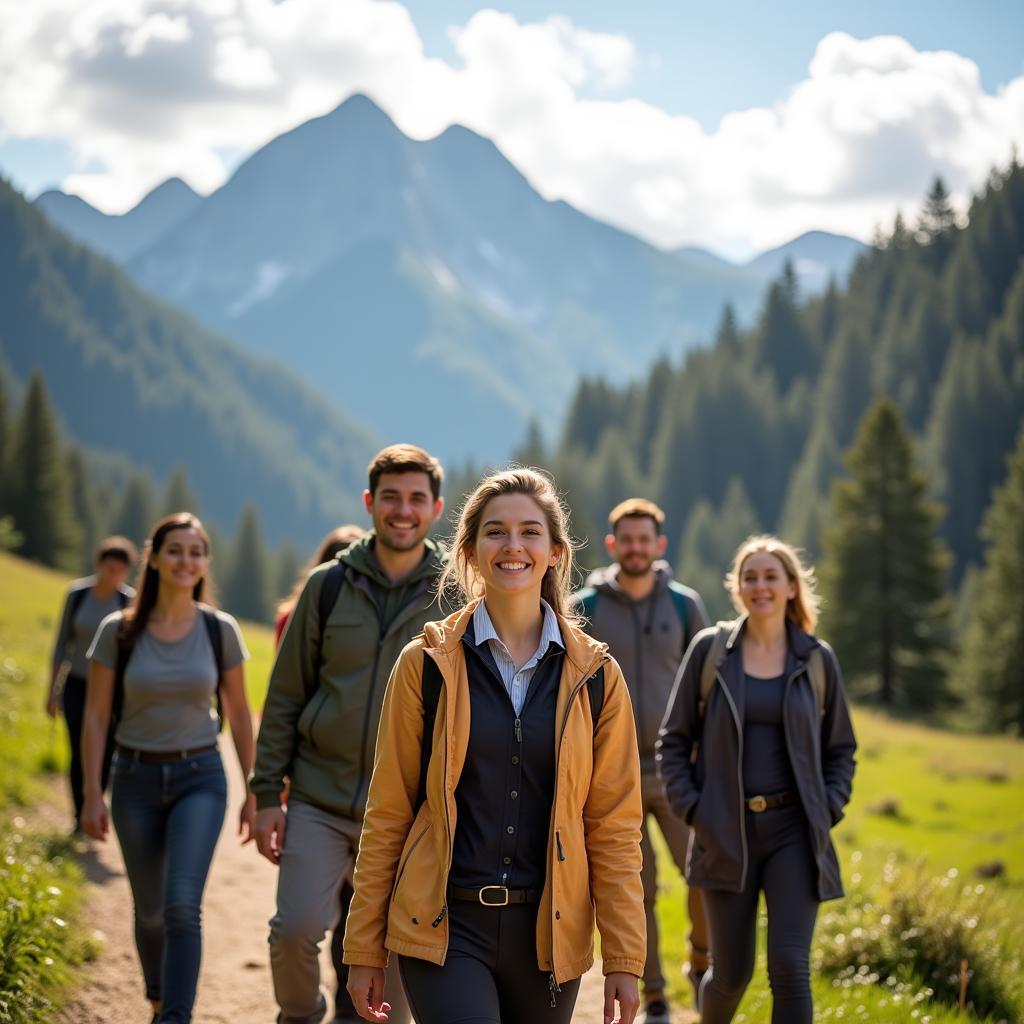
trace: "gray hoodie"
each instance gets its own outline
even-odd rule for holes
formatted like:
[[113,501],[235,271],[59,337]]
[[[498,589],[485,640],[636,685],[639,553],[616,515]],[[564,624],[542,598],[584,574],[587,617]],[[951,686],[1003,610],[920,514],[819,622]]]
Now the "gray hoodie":
[[592,572],[587,580],[587,586],[573,596],[574,609],[588,620],[584,628],[594,638],[608,644],[611,653],[621,667],[632,700],[642,772],[655,773],[655,745],[679,666],[692,638],[708,625],[707,613],[697,592],[674,582],[668,562],[658,560],[655,564],[656,583],[648,597],[640,601],[633,600],[622,588],[618,579],[620,568],[617,563]]

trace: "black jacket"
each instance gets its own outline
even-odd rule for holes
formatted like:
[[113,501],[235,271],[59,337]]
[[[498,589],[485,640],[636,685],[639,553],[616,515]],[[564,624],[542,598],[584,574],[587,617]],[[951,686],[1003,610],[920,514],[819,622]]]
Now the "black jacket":
[[[657,765],[673,810],[693,826],[686,873],[690,884],[704,888],[741,891],[747,876],[747,845],[744,825],[745,803],[742,780],[742,745],[745,687],[740,639],[747,620],[739,619],[728,641],[722,664],[708,698],[703,720],[698,710],[701,670],[715,630],[703,630],[692,642],[676,679],[658,744]],[[800,797],[810,828],[810,843],[818,866],[818,894],[821,901],[843,896],[838,862],[829,829],[840,820],[851,793],[856,743],[838,665],[830,647],[787,621],[788,644],[786,670],[787,679],[783,717],[786,742]],[[806,672],[808,655],[817,645],[823,649],[826,678],[824,717],[820,715],[816,696]],[[699,742],[697,761],[691,765],[691,750]]]

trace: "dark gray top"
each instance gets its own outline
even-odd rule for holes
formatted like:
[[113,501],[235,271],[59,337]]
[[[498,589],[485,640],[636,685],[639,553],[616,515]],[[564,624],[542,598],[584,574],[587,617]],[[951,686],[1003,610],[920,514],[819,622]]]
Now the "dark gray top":
[[[123,711],[114,736],[118,744],[138,750],[160,752],[200,747],[216,743],[218,730],[214,699],[218,680],[214,653],[201,615],[197,614],[191,629],[181,640],[170,643],[159,640],[147,628],[135,644],[125,670]],[[112,669],[116,669],[117,635],[122,616],[119,611],[104,620],[87,656]],[[237,623],[231,615],[217,611],[222,637],[224,671],[234,668],[248,657]]]
[[795,782],[786,743],[783,719],[783,704],[787,676],[783,674],[772,678],[761,678],[745,674],[746,693],[743,730],[743,787],[747,797],[795,791]]
[[[70,675],[84,678],[87,673],[87,652],[102,621],[109,615],[122,609],[135,592],[129,587],[123,587],[120,593],[115,592],[109,598],[99,599],[95,591],[96,578],[94,575],[73,581],[69,588],[65,602],[53,652],[53,665],[55,669],[63,663],[68,663]],[[77,601],[78,606],[72,615],[72,607]],[[84,591],[80,599],[75,596]]]

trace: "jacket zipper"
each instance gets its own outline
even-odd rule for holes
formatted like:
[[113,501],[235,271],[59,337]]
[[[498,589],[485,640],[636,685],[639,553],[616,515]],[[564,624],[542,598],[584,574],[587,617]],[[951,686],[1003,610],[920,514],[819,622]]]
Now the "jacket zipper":
[[[595,667],[576,684],[570,694],[560,728],[556,751],[555,774],[555,781],[552,804],[552,813],[551,830],[554,831],[554,817],[558,802],[559,770],[563,740],[570,712],[578,694],[604,661],[602,658]],[[557,1006],[557,995],[562,991],[555,977],[554,968],[554,881],[555,875],[553,857],[554,848],[549,843],[549,868],[551,880],[552,906],[549,919],[551,966],[548,982],[550,997],[550,1004],[553,1009]],[[558,833],[555,832],[559,855],[562,853]],[[564,855],[558,859],[564,860]]]
[[744,889],[748,867],[748,849],[745,831],[745,796],[743,786],[742,766],[743,758],[743,732],[737,709],[731,694],[720,673],[716,671],[716,677],[729,704],[736,727],[738,736],[737,781],[739,796],[739,826],[743,858],[742,863],[740,886],[740,891]]
[[[444,810],[448,856],[443,878],[443,893],[447,893],[447,882],[450,872],[453,855],[453,838],[449,812],[448,787],[448,750],[449,740],[447,698],[446,688],[443,681],[442,688],[442,693],[445,697],[445,723],[444,734],[443,788]],[[447,916],[446,895],[441,910],[432,922],[432,927],[437,928]],[[446,959],[450,936],[450,933],[446,938],[442,962]],[[442,681],[444,677],[442,672]]]

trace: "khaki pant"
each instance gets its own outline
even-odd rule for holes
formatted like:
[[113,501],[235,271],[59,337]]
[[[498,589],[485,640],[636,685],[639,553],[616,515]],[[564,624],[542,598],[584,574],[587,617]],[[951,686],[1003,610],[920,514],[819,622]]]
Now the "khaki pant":
[[[642,777],[642,797],[644,820],[641,837],[641,848],[643,857],[642,878],[647,929],[647,953],[643,981],[646,992],[662,992],[667,986],[659,956],[659,936],[655,910],[657,883],[655,854],[648,830],[648,818],[653,817],[663,834],[672,857],[681,875],[684,871],[690,830],[683,819],[677,816],[670,807],[659,779],[653,774],[645,773]],[[688,910],[691,923],[689,939],[691,949],[690,972],[701,973],[709,966],[708,936],[703,903],[700,890],[688,887]]]
[[[280,1009],[278,1024],[321,1024],[328,1006],[321,984],[318,955],[320,942],[339,919],[339,890],[344,879],[352,877],[362,824],[293,799],[289,804],[284,845],[279,866],[276,913],[270,921],[270,957],[275,996]],[[390,1024],[409,1024],[411,1018],[397,969],[397,957],[392,957],[385,979],[385,998],[391,1005]]]

